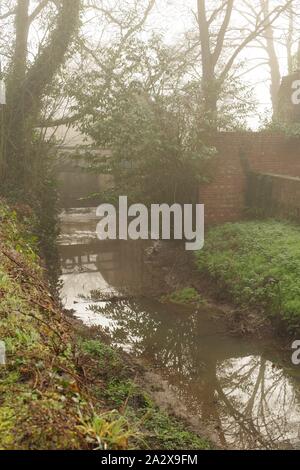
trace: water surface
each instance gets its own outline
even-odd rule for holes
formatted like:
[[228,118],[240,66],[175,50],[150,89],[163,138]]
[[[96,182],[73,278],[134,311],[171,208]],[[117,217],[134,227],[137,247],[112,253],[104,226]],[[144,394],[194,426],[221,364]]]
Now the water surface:
[[[61,216],[62,234],[59,241],[61,259],[63,288],[61,294],[65,307],[75,311],[75,315],[89,325],[99,325],[108,330],[114,343],[140,359],[162,375],[171,391],[185,406],[191,416],[196,416],[213,429],[221,445],[230,448],[250,449],[261,448],[300,448],[300,371],[296,367],[284,368],[277,365],[278,349],[269,342],[234,337],[228,334],[224,325],[207,307],[194,308],[163,304],[153,298],[153,294],[159,291],[159,281],[153,273],[145,255],[148,245],[144,242],[124,242],[98,241],[95,231],[97,219],[93,208],[67,210]],[[112,301],[99,301],[99,292],[108,296]]]

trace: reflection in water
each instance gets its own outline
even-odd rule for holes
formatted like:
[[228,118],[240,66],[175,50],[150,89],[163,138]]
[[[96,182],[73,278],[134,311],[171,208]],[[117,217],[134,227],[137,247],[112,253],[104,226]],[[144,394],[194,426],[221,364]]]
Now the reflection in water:
[[[143,258],[145,245],[138,242],[98,242],[94,233],[95,225],[93,211],[82,212],[77,210],[63,217],[63,233],[60,246],[63,272],[63,284],[62,297],[67,308],[75,309],[76,315],[87,323],[101,325],[108,329],[115,344],[120,345],[153,366],[158,368],[180,400],[188,405],[191,415],[198,415],[203,422],[213,423],[221,444],[230,447],[249,449],[257,448],[296,447],[300,441],[300,381],[273,364],[270,349],[258,342],[232,337],[226,334],[221,321],[213,321],[210,311],[202,307],[196,311],[178,306],[164,305],[150,298],[152,292],[159,287]],[[130,300],[98,302],[89,300],[91,292],[100,290],[115,296],[125,292],[134,296]]]
[[203,421],[214,422],[221,444],[243,448],[274,447],[289,441],[297,442],[300,422],[299,394],[295,383],[285,375],[283,370],[277,369],[266,357],[260,345],[224,335],[217,331],[217,324],[212,322],[207,313],[198,311],[192,314],[173,307],[171,312],[164,306],[140,302],[122,303],[91,307],[94,311],[98,311],[105,317],[114,321],[110,331],[116,344],[130,344],[135,355],[143,358],[159,367],[170,384],[184,402],[189,403],[190,413],[199,415]]

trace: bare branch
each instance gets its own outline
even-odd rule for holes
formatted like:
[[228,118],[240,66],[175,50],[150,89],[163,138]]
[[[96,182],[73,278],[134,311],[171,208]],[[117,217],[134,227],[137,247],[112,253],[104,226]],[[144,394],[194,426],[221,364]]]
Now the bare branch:
[[292,4],[293,0],[289,0],[284,6],[279,8],[277,7],[258,23],[256,27],[244,40],[237,48],[232,55],[225,66],[222,72],[220,77],[221,81],[224,80],[234,63],[236,59],[242,50],[246,48],[249,43],[259,36],[269,27],[273,25],[276,20],[280,17],[282,13],[286,11],[289,7]]
[[38,128],[50,128],[57,127],[65,125],[70,125],[76,123],[85,115],[82,113],[71,116],[58,119],[48,120],[39,122],[36,126]]
[[29,22],[32,23],[35,19],[47,5],[51,0],[41,0],[39,4],[31,14],[29,17]]
[[16,9],[14,8],[15,9],[11,10],[6,13],[2,15],[0,15],[0,20],[3,20],[7,18],[16,14]]
[[215,49],[213,55],[213,63],[216,64],[219,58],[222,51],[223,46],[226,33],[228,28],[232,13],[233,7],[233,0],[228,0],[224,20],[220,29],[219,33],[217,37],[217,41]]

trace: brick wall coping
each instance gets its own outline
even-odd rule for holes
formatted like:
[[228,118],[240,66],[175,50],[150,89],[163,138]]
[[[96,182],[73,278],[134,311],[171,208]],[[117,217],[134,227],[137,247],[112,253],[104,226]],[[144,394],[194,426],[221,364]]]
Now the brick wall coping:
[[256,137],[259,136],[271,136],[280,139],[286,138],[284,139],[289,140],[300,140],[300,136],[296,135],[288,135],[284,132],[283,131],[281,132],[277,130],[264,130],[260,131],[244,130],[231,130],[227,131],[217,131],[211,135],[216,136],[224,136],[228,135],[229,136],[236,135],[241,137],[246,136],[252,136]]
[[282,179],[294,181],[299,181],[300,183],[300,177],[294,177],[286,175],[275,174],[271,173],[253,172],[251,173],[261,176],[267,176],[269,177]]

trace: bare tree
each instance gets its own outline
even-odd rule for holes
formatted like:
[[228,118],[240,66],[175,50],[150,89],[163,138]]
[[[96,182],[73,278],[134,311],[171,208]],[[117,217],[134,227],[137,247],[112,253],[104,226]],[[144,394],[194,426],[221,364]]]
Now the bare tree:
[[234,27],[235,21],[241,21],[241,15],[233,0],[213,2],[213,7],[211,2],[207,0],[197,0],[197,20],[199,28],[199,33],[202,57],[202,88],[205,110],[209,121],[213,121],[217,114],[217,105],[223,85],[241,52],[250,45],[250,43],[267,32],[275,21],[285,12],[292,3],[293,0],[289,0],[269,11],[259,12],[253,25],[247,22],[236,28]]
[[267,54],[267,64],[269,68],[271,84],[270,89],[273,111],[273,117],[278,119],[279,105],[279,94],[283,71],[283,62],[280,58],[280,50],[286,62],[286,69],[291,75],[300,65],[300,26],[296,12],[299,7],[299,0],[294,0],[286,5],[280,20],[271,24],[268,20],[272,10],[272,0],[260,0],[260,9],[256,5],[244,0],[244,2],[247,7],[247,21],[253,26],[263,18],[266,22],[266,27],[262,35],[256,38],[255,43]]
[[[145,30],[147,21],[155,5],[155,0],[130,0],[126,2],[119,0],[113,2],[100,0],[82,0],[83,17],[87,20],[82,25],[75,42],[77,62],[81,73],[74,72],[74,58],[67,63],[66,72],[59,78],[64,89],[73,90],[75,80],[78,88],[85,82],[85,74],[90,71],[96,75],[100,73],[104,77],[106,89],[124,81],[124,67],[127,62],[126,55],[132,48],[131,46],[141,32]],[[47,103],[44,107],[42,116],[38,123],[38,127],[42,129],[54,128],[58,126],[73,126],[85,117],[85,109],[78,113],[70,109],[77,106],[67,93],[62,97],[48,95]],[[142,61],[143,57],[136,57],[136,61]],[[57,102],[61,103],[58,109]],[[93,36],[89,33],[93,31]]]

